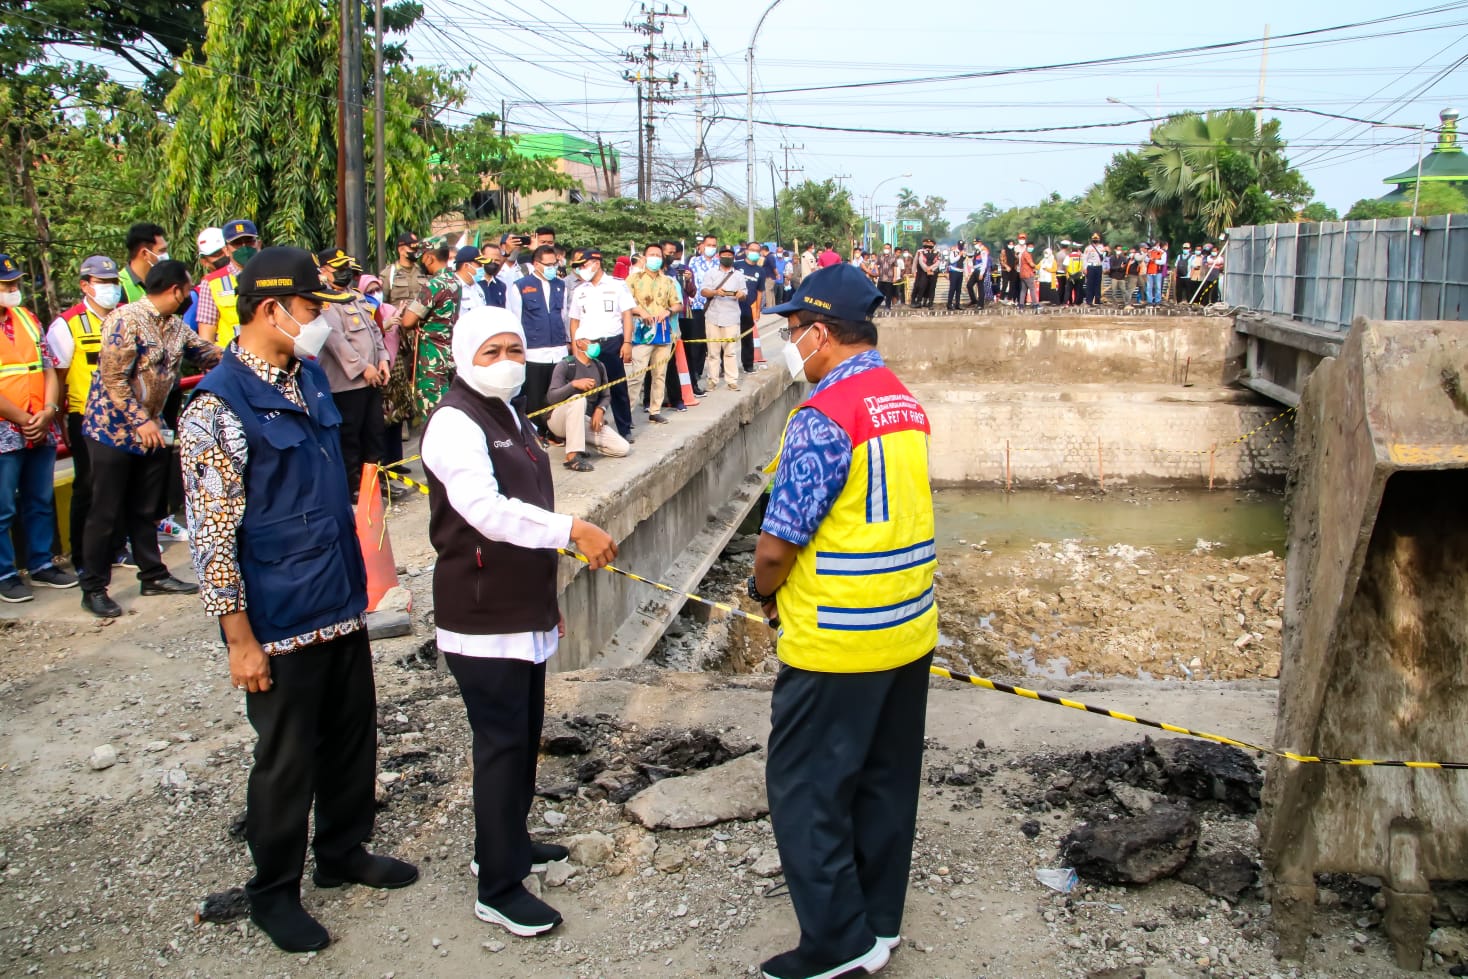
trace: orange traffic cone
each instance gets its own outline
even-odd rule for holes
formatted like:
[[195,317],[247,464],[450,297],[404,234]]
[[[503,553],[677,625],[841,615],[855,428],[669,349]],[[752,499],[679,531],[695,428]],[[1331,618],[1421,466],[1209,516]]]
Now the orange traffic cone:
[[675,344],[675,356],[678,375],[681,387],[681,393],[682,403],[687,407],[693,407],[698,405],[700,401],[694,396],[692,381],[683,343],[680,337]]
[[762,352],[762,346],[759,333],[757,320],[753,326],[753,362],[757,365],[767,363]]
[[398,584],[395,561],[387,529],[377,466],[364,463],[356,514],[356,529],[367,573],[368,611],[375,611],[384,594]]

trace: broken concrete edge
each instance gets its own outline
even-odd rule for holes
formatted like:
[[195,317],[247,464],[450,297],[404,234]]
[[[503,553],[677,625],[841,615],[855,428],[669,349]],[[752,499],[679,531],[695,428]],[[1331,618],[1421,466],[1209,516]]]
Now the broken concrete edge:
[[745,821],[762,818],[770,813],[765,782],[765,755],[757,751],[691,774],[659,780],[635,795],[624,804],[624,810],[630,819],[651,830],[692,829],[736,820]]
[[[717,511],[711,524],[689,543],[682,556],[665,574],[663,583],[684,593],[693,591],[707,574],[763,493],[765,482],[757,470],[746,478],[735,497]],[[639,611],[628,617],[590,667],[613,670],[635,666],[643,662],[686,603],[680,596],[649,590],[649,597],[661,597],[658,614],[652,615]]]
[[384,639],[411,635],[413,631],[411,614],[406,611],[375,611],[366,614],[366,618],[369,640],[374,641]]

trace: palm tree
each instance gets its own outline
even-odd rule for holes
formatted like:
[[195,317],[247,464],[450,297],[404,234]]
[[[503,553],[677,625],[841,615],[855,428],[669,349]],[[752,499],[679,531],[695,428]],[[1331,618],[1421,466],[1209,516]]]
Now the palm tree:
[[1204,115],[1181,114],[1154,128],[1150,144],[1142,150],[1148,178],[1147,188],[1135,194],[1144,206],[1155,212],[1175,209],[1188,219],[1201,219],[1210,235],[1217,236],[1244,217],[1251,221],[1280,219],[1293,211],[1288,200],[1272,195],[1274,189],[1289,183],[1288,196],[1296,194],[1300,182],[1290,169],[1277,122],[1272,122],[1256,135],[1253,111],[1227,110]]

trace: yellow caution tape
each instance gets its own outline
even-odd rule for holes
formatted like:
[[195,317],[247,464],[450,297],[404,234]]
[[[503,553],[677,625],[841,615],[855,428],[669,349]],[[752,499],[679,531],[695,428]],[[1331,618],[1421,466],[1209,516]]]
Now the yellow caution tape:
[[1169,732],[1263,753],[1296,762],[1358,767],[1396,767],[1420,769],[1459,770],[1468,769],[1468,762],[1447,762],[1345,758],[1307,755],[1256,744],[1213,733],[1198,731],[1060,697],[1055,695],[1014,686],[991,679],[953,672],[943,667],[934,666],[929,669],[931,674],[961,682],[966,682],[987,689],[1108,717],[1112,719],[1150,727]]
[[[1270,755],[1298,763],[1320,764],[1349,767],[1389,767],[1414,769],[1457,770],[1468,769],[1468,762],[1448,762],[1413,760],[1351,758],[1308,755],[1271,747],[1142,717],[1061,697],[1057,695],[1015,686],[992,679],[956,672],[937,665],[930,667],[930,674],[958,682],[968,683],[985,689],[1107,717],[1112,719]],[[609,564],[600,569],[647,585],[670,594],[727,612],[732,615],[771,626],[770,620],[727,603],[720,602],[687,592]],[[427,495],[429,489],[425,484],[386,470],[379,471],[388,478],[405,484]],[[557,548],[560,554],[590,564],[585,556],[566,548]]]

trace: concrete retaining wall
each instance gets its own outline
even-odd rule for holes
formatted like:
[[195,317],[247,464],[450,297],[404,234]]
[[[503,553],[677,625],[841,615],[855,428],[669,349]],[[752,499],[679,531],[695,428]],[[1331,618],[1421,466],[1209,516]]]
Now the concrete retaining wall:
[[[770,370],[744,377],[740,393],[716,392],[660,431],[639,422],[639,440],[627,460],[598,460],[596,474],[573,476],[557,471],[557,510],[579,516],[607,530],[620,544],[617,565],[685,591],[693,591],[761,492],[765,479],[756,473],[773,457],[787,416],[804,395],[804,386],[795,387],[775,356]],[[644,658],[682,604],[680,600],[620,576],[587,570],[579,563],[564,561],[561,566],[561,605],[568,630],[554,664],[558,670],[635,664]],[[772,337],[766,344],[767,357],[781,345]]]
[[1221,483],[1277,485],[1288,469],[1292,447],[1291,416],[1285,416],[1247,440],[1235,440],[1280,415],[1279,406],[1258,403],[1251,393],[1219,389],[1195,393],[1139,386],[1129,390],[1110,385],[1077,385],[1061,387],[971,386],[955,390],[931,384],[913,388],[932,418],[931,469],[934,481],[941,485],[1005,483],[1005,444],[1008,439],[1010,475],[1015,485],[1031,485],[1072,479],[1095,483],[1103,470],[1108,485],[1127,481],[1207,483],[1211,446],[1218,445],[1212,460],[1215,479]]
[[1242,369],[1242,347],[1234,342],[1232,317],[1189,316],[1156,317],[1047,314],[1042,316],[948,316],[939,318],[897,317],[879,319],[880,345],[888,364],[902,376],[918,381],[941,377],[980,380],[1079,382],[1098,380],[1172,383],[1192,358],[1187,379],[1198,384],[1231,384]]

